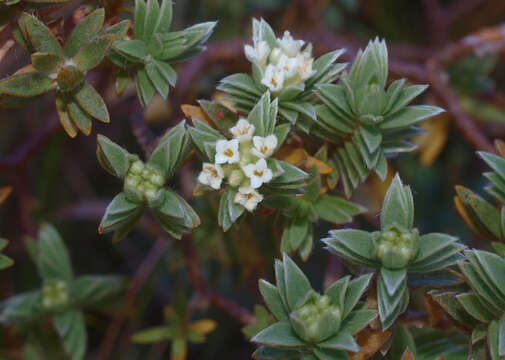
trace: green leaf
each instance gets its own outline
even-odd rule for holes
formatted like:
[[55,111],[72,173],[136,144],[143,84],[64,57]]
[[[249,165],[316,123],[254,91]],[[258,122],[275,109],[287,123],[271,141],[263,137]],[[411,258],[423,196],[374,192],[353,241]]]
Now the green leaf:
[[329,248],[329,249],[345,259],[354,263],[371,267],[378,267],[381,265],[374,259],[374,247],[371,234],[368,232],[360,230],[348,229],[344,229],[340,230],[334,230],[330,231],[330,238],[321,239]]
[[76,100],[70,99],[67,97],[65,100],[67,107],[68,114],[69,114],[73,124],[84,134],[87,136],[91,133],[92,125],[92,117],[78,104]]
[[4,94],[16,97],[29,98],[44,94],[54,89],[55,86],[49,77],[43,73],[35,72],[28,72],[12,76],[0,81],[0,95]]
[[[169,91],[169,84],[165,77],[159,70],[157,66],[153,62],[149,62],[151,63],[146,64],[145,69],[148,76],[154,86],[156,90],[161,96],[164,100],[167,98]],[[149,0],[157,2],[159,0]]]
[[186,122],[182,121],[165,134],[151,154],[148,163],[153,166],[165,176],[165,178],[169,178],[186,158],[189,153],[189,137],[184,127]]
[[221,140],[227,139],[223,135],[216,130],[212,128],[201,120],[194,118],[193,121],[194,126],[188,129],[191,139],[193,143],[205,160],[210,162],[214,162],[215,155],[216,141]]
[[154,32],[159,33],[168,32],[171,24],[172,22],[172,13],[173,15],[172,8],[172,1],[170,0],[162,0],[162,3],[160,9],[159,14],[154,31]]
[[435,106],[421,105],[413,105],[406,108],[390,116],[387,116],[382,123],[378,124],[382,130],[387,130],[414,125],[421,121],[426,119],[437,115],[443,112],[444,110],[440,108]]
[[136,73],[136,79],[135,77],[136,84],[137,94],[142,106],[146,106],[150,101],[154,95],[156,91],[154,86],[149,77],[145,68],[139,68]]
[[313,348],[313,351],[317,358],[315,358],[311,355],[302,357],[302,360],[317,360],[315,359],[324,360],[348,360],[349,358],[346,352],[342,350]]
[[79,69],[85,72],[94,68],[102,61],[106,54],[108,50],[111,46],[114,40],[114,36],[111,34],[96,38],[84,47],[79,50],[72,60]]
[[[162,75],[166,82],[168,82],[171,86],[175,86],[177,78],[177,74],[173,68],[167,63],[153,59],[152,62],[156,67],[160,74]],[[165,2],[170,2],[170,0],[165,0]]]
[[98,304],[111,297],[120,293],[125,288],[125,282],[123,278],[118,276],[87,275],[89,276],[81,276],[70,283],[71,301],[79,306],[88,306]]
[[132,40],[122,40],[114,41],[113,46],[113,50],[124,56],[129,60],[135,62],[140,62],[147,57],[147,48],[145,42],[141,40],[134,39]]
[[78,52],[81,49],[91,42],[98,34],[103,24],[105,15],[104,9],[97,9],[84,18],[73,30],[65,44],[64,51],[65,58],[73,58]]
[[273,134],[276,122],[277,110],[277,98],[271,104],[270,99],[270,94],[267,90],[263,95],[258,102],[253,108],[249,114],[247,119],[249,123],[255,126],[255,135],[265,137],[271,134]]
[[339,197],[330,195],[325,195],[320,197],[314,204],[314,206],[319,216],[326,221],[336,224],[343,224],[351,222],[353,216],[360,214],[366,211],[366,208],[360,205],[351,202]]
[[342,312],[342,316],[345,320],[346,317],[355,307],[365,291],[368,287],[373,274],[373,273],[369,274],[363,275],[349,282],[345,295],[343,311]]
[[43,24],[42,22],[31,15],[23,12],[19,19],[20,30],[25,30],[25,37],[36,52],[49,53],[60,55],[64,55],[59,43],[48,27]]
[[284,320],[288,319],[288,314],[283,304],[280,296],[279,291],[275,286],[264,280],[260,278],[259,283],[259,289],[262,296],[268,308],[272,313],[278,320]]
[[144,0],[135,0],[134,24],[134,32],[135,38],[140,39],[144,39],[144,32],[146,12],[146,4]]
[[460,294],[456,296],[457,299],[460,303],[470,315],[479,320],[486,323],[491,321],[493,318],[493,314],[489,312],[487,308],[480,302],[478,297],[474,294],[470,293],[463,293],[465,294]]
[[[346,294],[347,289],[349,282],[350,276],[346,276],[336,281],[332,284],[325,290],[324,294],[330,297],[332,304],[338,305],[340,309],[344,310],[344,301]],[[346,318],[344,314],[342,314],[342,318]]]
[[342,350],[354,352],[358,352],[360,348],[350,333],[340,330],[336,335],[324,341],[317,344],[318,347],[326,349],[338,350]]
[[83,110],[90,116],[100,121],[105,123],[109,123],[110,119],[108,111],[106,105],[104,101],[98,92],[90,85],[85,81],[82,86],[75,92],[74,91],[73,95],[75,99]]
[[42,308],[42,295],[40,291],[32,291],[29,292],[13,296],[9,298],[0,304],[0,321],[7,324],[28,322],[35,320],[44,315],[45,309]]
[[369,309],[364,309],[362,310],[352,311],[349,315],[344,318],[341,325],[340,331],[349,333],[354,335],[360,331],[364,328],[377,317],[377,311]]
[[55,73],[60,65],[64,62],[64,58],[61,55],[48,53],[42,53],[38,52],[31,55],[31,59],[33,67],[39,72],[47,74]]
[[109,173],[120,178],[124,178],[126,175],[131,163],[132,156],[129,152],[106,137],[100,134],[97,137],[97,156],[100,163]]
[[133,343],[144,344],[151,344],[169,340],[175,336],[174,331],[168,326],[159,326],[155,327],[140,331],[136,333],[130,338]]
[[404,186],[398,174],[397,174],[393,180],[385,196],[382,208],[381,217],[381,226],[382,230],[387,230],[393,226],[398,225],[405,229],[411,229],[413,225],[414,210],[411,190],[408,186]]
[[287,302],[290,308],[290,309],[294,309],[299,301],[303,299],[308,292],[312,290],[310,283],[307,278],[297,265],[285,254],[283,254],[284,274],[285,278],[286,296]]
[[256,359],[269,360],[273,359],[286,360],[296,359],[299,357],[299,353],[297,351],[283,350],[261,346],[253,353],[252,357]]
[[107,207],[99,226],[99,233],[107,233],[115,230],[128,228],[135,225],[143,212],[143,206],[130,200],[124,192],[122,192],[115,197]]
[[158,0],[147,0],[145,17],[144,24],[144,28],[142,38],[147,41],[153,36],[158,21],[160,10]]
[[499,326],[497,321],[495,320],[490,323],[488,327],[488,331],[487,340],[489,349],[489,353],[492,360],[500,360],[500,357],[498,349],[500,340],[499,339]]
[[6,269],[14,264],[14,261],[8,257],[2,254],[0,254],[0,270]]
[[263,330],[250,340],[253,342],[258,343],[264,345],[282,349],[295,349],[303,347],[304,343],[295,335],[289,322],[287,321],[280,321],[276,323]]
[[103,34],[105,35],[110,34],[114,35],[114,40],[117,41],[122,40],[126,35],[131,24],[131,20],[123,20],[115,24],[104,29]]
[[289,220],[286,226],[283,231],[282,237],[282,241],[285,241],[292,246],[289,247],[293,250],[298,249],[308,234],[311,226],[311,222],[304,218],[298,218],[296,217]]
[[258,305],[254,305],[254,313],[255,323],[245,326],[242,330],[247,339],[250,339],[260,332],[262,330],[266,328],[275,322],[274,318],[268,311],[265,307]]
[[53,319],[55,327],[62,341],[66,353],[71,355],[72,359],[78,360],[83,359],[86,352],[87,342],[87,334],[84,319],[82,312],[74,309],[69,309],[65,311],[55,314]]
[[59,280],[70,281],[73,277],[73,273],[69,256],[68,251],[60,235],[52,225],[48,224],[42,224],[38,232],[39,249],[39,253],[38,265],[40,274],[44,280],[49,280],[54,279]]
[[400,287],[406,280],[406,269],[399,269],[395,270],[389,269],[383,267],[380,271],[380,276],[384,284],[389,296],[394,296],[397,291]]

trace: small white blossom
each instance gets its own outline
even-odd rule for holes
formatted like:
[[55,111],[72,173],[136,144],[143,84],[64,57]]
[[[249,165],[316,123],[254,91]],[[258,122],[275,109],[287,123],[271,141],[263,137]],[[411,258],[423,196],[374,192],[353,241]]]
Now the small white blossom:
[[276,47],[270,52],[269,59],[270,63],[277,65],[278,62],[280,58],[283,54],[282,50],[280,48]]
[[296,57],[297,53],[298,53],[305,42],[302,40],[294,40],[289,31],[286,30],[284,33],[282,38],[277,40],[279,41],[278,42],[279,46],[286,55],[290,57]]
[[281,90],[283,88],[285,76],[284,71],[271,64],[266,67],[264,75],[261,81],[261,83],[268,87],[272,92],[276,92]]
[[254,148],[250,150],[252,154],[261,158],[266,158],[272,155],[278,144],[278,140],[275,135],[271,134],[266,137],[254,136],[253,141]]
[[[287,55],[283,54],[282,54],[279,59],[277,66],[278,68],[283,70],[284,72],[285,78],[293,78],[297,73],[299,68],[299,64],[298,57],[288,57]],[[297,54],[300,55],[302,54]]]
[[255,130],[255,126],[251,124],[246,120],[244,118],[240,118],[236,125],[230,129],[231,134],[233,135],[235,139],[238,139],[241,143],[245,142],[250,141]]
[[239,142],[236,138],[231,140],[218,140],[216,144],[216,148],[215,163],[218,164],[222,164],[227,163],[231,164],[239,162]]
[[202,169],[198,177],[199,182],[204,185],[208,185],[214,189],[220,189],[222,181],[224,177],[223,171],[220,165],[204,162]]
[[250,45],[244,45],[244,52],[247,59],[251,62],[255,62],[262,66],[266,65],[266,61],[270,52],[270,48],[267,42],[262,40],[254,44],[254,47]]
[[267,166],[266,160],[262,158],[258,160],[255,164],[249,164],[242,167],[244,173],[249,179],[251,184],[251,188],[256,189],[260,187],[263,183],[267,183],[272,180],[273,174],[271,170]]
[[314,72],[317,72],[312,69],[313,62],[313,58],[308,58],[301,54],[299,54],[296,58],[297,65],[298,71],[302,80],[306,80],[316,73]]
[[263,195],[251,188],[245,189],[244,188],[245,192],[242,192],[242,187],[236,195],[235,194],[234,202],[239,204],[245,207],[248,211],[252,212],[263,199]]

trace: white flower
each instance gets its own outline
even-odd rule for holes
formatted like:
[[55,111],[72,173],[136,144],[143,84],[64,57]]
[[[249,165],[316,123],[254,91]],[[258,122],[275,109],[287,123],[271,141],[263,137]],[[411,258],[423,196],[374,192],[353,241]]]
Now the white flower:
[[285,78],[290,78],[294,77],[297,73],[298,72],[299,64],[298,57],[288,57],[287,55],[283,54],[282,54],[279,59],[277,66],[278,68],[283,70],[284,72]]
[[253,141],[254,148],[251,149],[251,153],[261,158],[266,158],[272,155],[278,144],[278,140],[275,135],[271,134],[266,137],[254,136]]
[[262,66],[266,65],[266,61],[270,52],[270,48],[267,42],[262,40],[254,44],[254,47],[250,45],[244,45],[244,52],[247,59],[251,62],[255,62]]
[[263,79],[262,77],[261,83],[268,87],[272,92],[280,91],[283,87],[285,75],[284,76],[284,71],[271,64],[266,67]]
[[263,183],[267,183],[272,180],[273,174],[271,170],[267,166],[266,160],[262,158],[258,160],[255,164],[249,164],[241,167],[245,174],[250,180],[251,188],[256,189],[260,187]]
[[279,46],[286,55],[290,57],[296,57],[297,53],[298,53],[305,42],[302,40],[294,40],[289,31],[286,30],[283,35],[282,39],[278,39],[278,42]]
[[244,118],[240,118],[236,125],[230,129],[231,134],[242,143],[243,142],[245,142],[250,141],[255,130],[255,126],[251,124],[246,120]]
[[216,148],[215,163],[218,164],[222,164],[227,163],[231,164],[239,162],[239,142],[236,138],[232,140],[218,140],[216,144]]
[[220,189],[222,181],[224,177],[223,171],[220,165],[204,162],[202,169],[198,177],[199,182],[204,185],[208,185],[214,189]]
[[313,58],[308,58],[301,54],[299,54],[296,58],[297,65],[299,74],[302,79],[302,80],[306,80],[316,73],[314,72],[317,72],[312,69],[313,62]]
[[255,190],[250,188],[244,189],[246,191],[242,193],[242,187],[236,195],[235,194],[234,202],[239,204],[245,207],[248,211],[252,212],[263,199],[263,195],[262,195]]
[[271,52],[269,56],[270,63],[277,65],[278,62],[280,58],[283,54],[282,50],[280,48],[276,47]]

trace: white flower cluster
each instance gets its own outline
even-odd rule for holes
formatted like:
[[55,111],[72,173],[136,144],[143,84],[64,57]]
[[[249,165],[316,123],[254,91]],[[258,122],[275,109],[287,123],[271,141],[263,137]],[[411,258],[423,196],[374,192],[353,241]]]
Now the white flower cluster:
[[203,168],[199,175],[198,180],[201,184],[207,185],[217,190],[221,188],[223,180],[226,180],[228,184],[234,187],[238,187],[238,191],[234,199],[235,203],[239,203],[249,211],[253,211],[259,203],[263,200],[263,196],[257,190],[265,183],[271,182],[273,175],[272,171],[268,167],[265,159],[272,155],[277,146],[278,141],[276,135],[269,135],[265,137],[257,136],[253,136],[256,127],[243,118],[241,118],[234,127],[229,129],[234,138],[231,140],[219,140],[216,144],[216,148],[215,163],[203,163]]
[[312,48],[310,44],[302,51],[302,47],[306,43],[302,40],[294,40],[289,31],[285,31],[283,37],[277,39],[277,47],[271,48],[265,40],[254,41],[254,46],[248,45],[244,46],[245,55],[249,61],[258,64],[263,72],[261,83],[266,86],[274,93],[278,92],[290,85],[295,85],[300,84],[312,76],[315,72],[312,68],[313,63]]

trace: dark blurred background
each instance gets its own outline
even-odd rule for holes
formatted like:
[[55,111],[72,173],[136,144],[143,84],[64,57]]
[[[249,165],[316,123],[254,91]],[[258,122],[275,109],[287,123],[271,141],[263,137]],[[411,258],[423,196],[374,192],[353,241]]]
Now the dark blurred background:
[[[450,83],[450,94],[428,90],[421,101],[445,107],[448,112],[423,125],[428,132],[417,140],[421,151],[390,160],[391,174],[397,171],[413,189],[416,208],[416,222],[421,232],[438,231],[456,235],[473,246],[486,247],[485,243],[479,243],[459,219],[453,207],[454,185],[461,184],[483,195],[486,182],[481,174],[486,168],[474,153],[479,149],[489,150],[493,140],[505,135],[505,70],[503,53],[505,41],[505,2],[501,0],[406,1],[402,0],[178,0],[175,4],[174,29],[181,29],[197,22],[219,20],[206,52],[177,66],[179,78],[167,101],[155,98],[144,114],[151,130],[157,136],[181,120],[180,104],[194,104],[198,98],[213,98],[216,83],[227,74],[250,71],[243,53],[243,44],[250,41],[251,17],[264,17],[280,35],[284,29],[292,30],[296,37],[313,43],[316,56],[341,47],[348,48],[343,60],[352,61],[358,49],[377,36],[387,39],[390,56],[390,79],[405,77],[412,83],[430,83],[433,79],[432,66],[443,66]],[[136,330],[161,324],[163,306],[172,302],[177,290],[186,290],[196,319],[203,317],[217,320],[218,326],[204,345],[190,346],[188,359],[249,359],[254,347],[247,342],[241,331],[242,325],[197,295],[191,285],[178,241],[163,238],[149,214],[125,240],[113,245],[109,236],[98,236],[97,227],[106,205],[123,185],[99,166],[95,154],[97,133],[104,134],[130,151],[143,154],[138,139],[153,136],[131,116],[136,100],[133,87],[120,97],[115,96],[110,68],[103,66],[89,75],[91,81],[105,96],[111,115],[111,123],[106,125],[95,122],[91,136],[66,137],[58,123],[51,94],[20,110],[0,110],[0,186],[13,185],[13,193],[0,209],[0,235],[12,241],[5,253],[16,261],[16,266],[0,273],[0,299],[39,286],[39,280],[24,247],[24,236],[34,236],[39,221],[51,221],[60,230],[70,250],[76,274],[120,273],[129,277],[140,291],[122,300],[132,302],[131,312],[120,323],[120,332],[112,336],[110,326],[118,317],[123,304],[112,304],[106,311],[87,314],[90,360],[109,351],[111,359],[169,359],[167,344],[151,346],[130,344],[129,337]],[[280,237],[280,216],[259,212],[225,234],[217,226],[218,195],[189,200],[203,220],[192,236],[204,277],[213,289],[250,310],[260,301],[257,283],[259,277],[272,278],[273,259],[278,256]],[[339,263],[324,251],[319,240],[332,226],[321,222],[316,229],[315,251],[304,267],[316,288],[322,286],[325,276],[334,277],[343,271]],[[373,227],[386,185],[372,178],[355,192],[354,200],[370,208],[368,216],[357,218],[352,226]],[[200,165],[198,158],[192,158],[169,185],[190,199]],[[12,45],[0,64],[0,78],[9,75],[30,61],[19,47]],[[17,358],[23,341],[12,330],[0,329],[0,357]],[[5,49],[10,33],[6,30],[0,34],[0,49]],[[472,130],[476,128],[485,141],[480,143]]]

